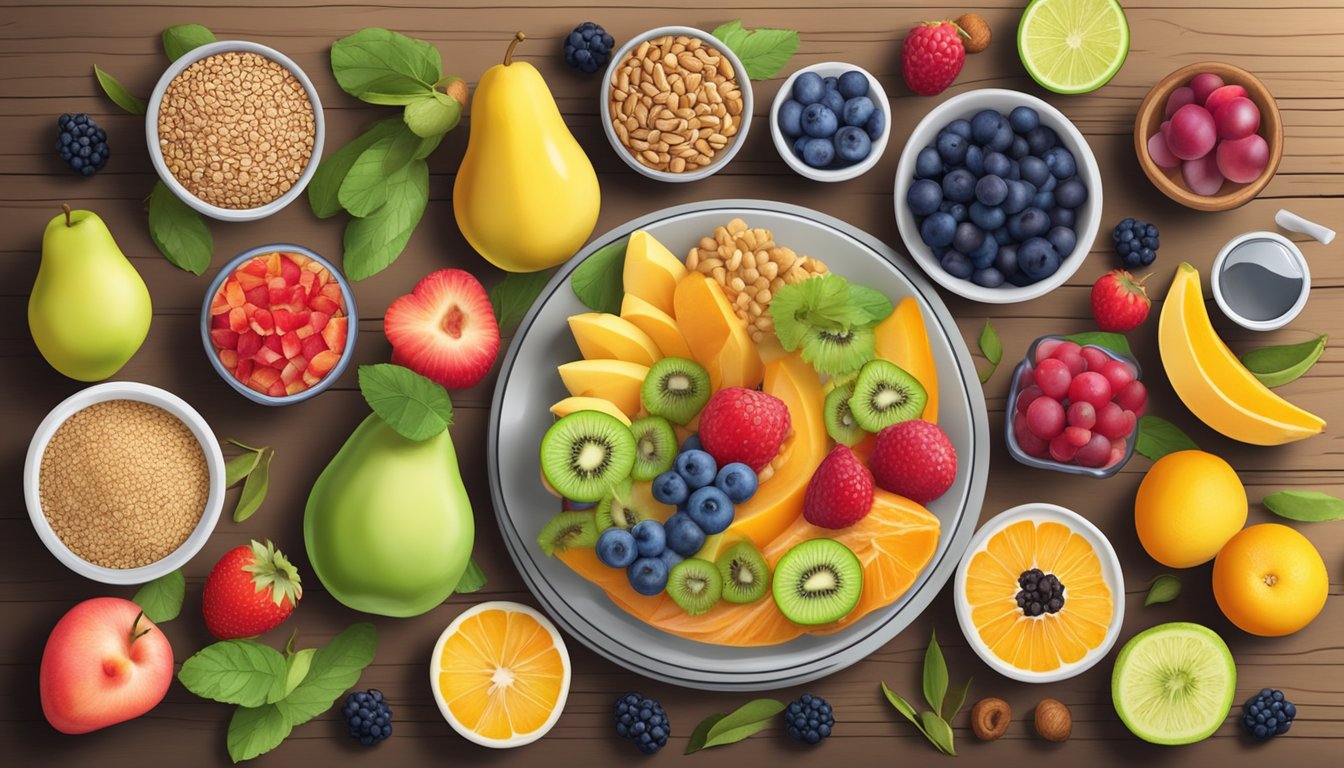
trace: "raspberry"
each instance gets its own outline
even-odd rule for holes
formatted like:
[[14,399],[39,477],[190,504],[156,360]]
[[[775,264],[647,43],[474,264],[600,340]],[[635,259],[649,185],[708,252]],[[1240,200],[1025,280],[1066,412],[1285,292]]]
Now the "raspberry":
[[640,694],[631,692],[619,697],[614,704],[615,729],[618,736],[632,740],[641,753],[652,754],[658,751],[666,744],[671,732],[670,725],[663,708],[659,703]]
[[950,86],[960,72],[964,64],[966,53],[960,29],[951,21],[925,22],[911,30],[904,42],[902,50],[903,76],[908,87],[916,94],[926,96],[938,94]]
[[380,691],[375,689],[348,694],[341,713],[346,720],[350,736],[365,746],[372,746],[388,738],[392,732],[392,712]]
[[699,437],[705,450],[713,456],[719,467],[739,461],[758,473],[775,457],[791,429],[790,413],[783,401],[767,393],[741,387],[729,387],[716,392],[700,413]]
[[592,22],[585,22],[575,27],[564,40],[563,53],[566,64],[572,68],[586,74],[591,74],[607,64],[614,42],[613,38],[600,26]]
[[87,177],[92,176],[106,165],[109,154],[105,131],[97,126],[93,120],[83,113],[72,115],[67,113],[58,117],[58,136],[56,148],[61,159],[67,163],[71,169]]
[[830,735],[835,722],[831,706],[824,698],[810,694],[805,694],[789,704],[784,713],[785,723],[790,737],[809,744],[816,744]]
[[810,524],[829,529],[840,529],[855,524],[865,517],[871,509],[874,495],[872,474],[855,456],[852,450],[844,445],[837,445],[816,469],[808,485],[804,499],[804,517]]

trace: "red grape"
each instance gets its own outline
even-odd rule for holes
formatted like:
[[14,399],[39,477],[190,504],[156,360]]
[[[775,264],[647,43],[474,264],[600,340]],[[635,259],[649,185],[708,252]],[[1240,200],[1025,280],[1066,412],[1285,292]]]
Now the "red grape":
[[1201,106],[1191,104],[1182,107],[1172,116],[1167,137],[1169,148],[1175,156],[1183,160],[1194,160],[1205,156],[1213,149],[1217,141],[1217,133],[1212,115]]
[[1084,401],[1071,402],[1066,413],[1066,419],[1069,426],[1075,426],[1090,430],[1095,425],[1097,415],[1095,407],[1091,403]]
[[1075,376],[1087,370],[1087,363],[1080,353],[1074,353],[1061,356],[1056,356],[1058,360],[1066,365],[1071,375]]
[[1081,349],[1080,345],[1073,341],[1065,339],[1061,341],[1053,349],[1050,356],[1062,360],[1069,356],[1080,353]]
[[1095,408],[1099,408],[1110,402],[1112,397],[1112,389],[1108,380],[1100,373],[1093,371],[1085,371],[1074,377],[1068,389],[1068,396],[1071,402],[1086,402],[1092,404]]
[[1198,195],[1209,196],[1216,195],[1223,185],[1224,177],[1219,168],[1215,153],[1210,153],[1199,159],[1185,161],[1182,165],[1182,177],[1188,189]]
[[1066,441],[1075,447],[1081,447],[1085,445],[1091,440],[1092,432],[1086,428],[1074,426],[1070,426],[1065,428],[1062,434]]
[[1220,139],[1229,140],[1242,139],[1256,132],[1259,126],[1261,117],[1258,109],[1250,99],[1242,97],[1236,97],[1223,104],[1213,113],[1216,129]]
[[1187,86],[1183,86],[1175,89],[1168,98],[1164,110],[1165,117],[1170,118],[1179,108],[1188,104],[1194,103],[1195,99],[1193,90]]
[[1135,379],[1134,369],[1124,362],[1117,360],[1111,360],[1099,370],[1111,384],[1113,393],[1118,391]]
[[1115,394],[1115,402],[1126,410],[1133,411],[1135,415],[1142,415],[1146,406],[1147,397],[1146,388],[1142,382],[1135,380]]
[[1092,346],[1087,346],[1082,348],[1081,353],[1084,359],[1087,363],[1087,370],[1092,371],[1100,371],[1112,358],[1104,351],[1098,347]]
[[1163,134],[1160,132],[1155,134],[1148,140],[1147,149],[1151,160],[1161,168],[1173,168],[1179,166],[1180,160],[1170,150]]
[[1093,428],[1094,433],[1113,439],[1122,439],[1131,434],[1135,426],[1136,420],[1133,412],[1124,410],[1119,404],[1112,402],[1097,410],[1096,422]]
[[1203,105],[1210,113],[1215,114],[1218,108],[1231,99],[1239,97],[1247,97],[1248,95],[1244,87],[1237,85],[1226,85],[1217,89],[1210,94]]
[[1188,86],[1193,90],[1194,103],[1203,106],[1211,93],[1225,84],[1221,77],[1212,73],[1200,73],[1192,78]]
[[1269,148],[1265,139],[1257,134],[1252,134],[1241,139],[1221,141],[1216,154],[1216,165],[1221,174],[1234,182],[1247,183],[1255,180],[1264,172],[1269,160]]
[[1059,339],[1045,339],[1036,345],[1035,362],[1038,363],[1052,356],[1053,351],[1064,341]]
[[1059,401],[1048,397],[1039,397],[1029,406],[1026,415],[1026,421],[1028,430],[1038,437],[1048,440],[1058,435],[1063,431],[1065,424],[1065,412]]
[[1016,402],[1016,410],[1018,413],[1025,414],[1028,407],[1033,401],[1042,395],[1040,387],[1034,384],[1019,390]]
[[1065,362],[1051,358],[1041,362],[1035,369],[1035,381],[1045,395],[1058,400],[1066,396],[1072,379],[1072,375]]
[[1111,440],[1100,434],[1093,434],[1087,444],[1078,448],[1074,456],[1075,462],[1083,466],[1096,468],[1104,466],[1110,458],[1112,450]]
[[1032,433],[1027,427],[1026,417],[1021,414],[1015,414],[1013,423],[1014,436],[1019,447],[1028,455],[1040,458],[1048,457],[1048,441],[1042,439]]
[[1077,451],[1076,447],[1070,443],[1064,434],[1060,434],[1054,438],[1049,443],[1049,454],[1052,459],[1061,463],[1068,463],[1072,461]]

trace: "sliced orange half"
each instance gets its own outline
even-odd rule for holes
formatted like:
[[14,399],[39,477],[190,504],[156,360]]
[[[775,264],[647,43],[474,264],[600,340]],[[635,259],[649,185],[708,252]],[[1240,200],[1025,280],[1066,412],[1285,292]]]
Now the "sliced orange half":
[[552,728],[563,709],[570,685],[571,665],[564,641],[552,623],[533,608],[513,602],[497,601],[478,604],[459,615],[439,636],[430,664],[431,687],[442,715],[457,732],[474,743],[493,748],[509,748],[527,744],[540,738]]

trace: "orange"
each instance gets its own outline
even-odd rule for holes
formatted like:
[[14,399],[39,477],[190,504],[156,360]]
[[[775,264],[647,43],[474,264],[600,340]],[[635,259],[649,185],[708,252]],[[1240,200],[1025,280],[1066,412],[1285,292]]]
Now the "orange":
[[1135,525],[1140,543],[1154,560],[1172,568],[1188,568],[1210,561],[1231,537],[1246,524],[1248,504],[1244,486],[1231,466],[1220,457],[1199,450],[1187,450],[1168,454],[1153,464],[1141,484],[1135,500]]
[[[1088,540],[1062,523],[1019,520],[989,537],[983,549],[975,553],[967,566],[965,588],[972,622],[983,642],[997,658],[1018,669],[1040,673],[1049,672],[1078,662],[1105,642],[1113,612],[1113,596],[1103,574],[1100,559]],[[1021,574],[1035,567],[1047,575],[1055,574],[1064,588],[1062,609],[1030,618],[1015,602]]]
[[1282,636],[1298,631],[1311,622],[1324,607],[1328,590],[1328,575],[1322,557],[1310,541],[1297,530],[1281,524],[1260,524],[1246,528],[1231,538],[1217,555],[1213,569],[1213,592],[1219,607],[1231,622],[1246,632],[1263,636]]
[[498,601],[479,604],[463,612],[445,630],[436,643],[430,666],[431,687],[442,715],[459,734],[480,745],[497,748],[512,747],[534,742],[552,728],[564,706],[571,679],[570,661],[563,640],[551,622],[534,609],[517,603]]

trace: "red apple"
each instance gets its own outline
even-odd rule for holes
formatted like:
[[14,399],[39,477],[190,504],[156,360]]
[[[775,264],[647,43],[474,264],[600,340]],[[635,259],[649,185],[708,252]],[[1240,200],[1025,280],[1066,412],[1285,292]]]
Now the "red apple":
[[129,600],[111,597],[93,598],[77,604],[58,621],[46,643],[40,669],[40,697],[44,714],[53,727],[64,733],[75,734],[90,732],[137,717],[149,711],[165,697],[174,673],[172,650],[163,633]]

